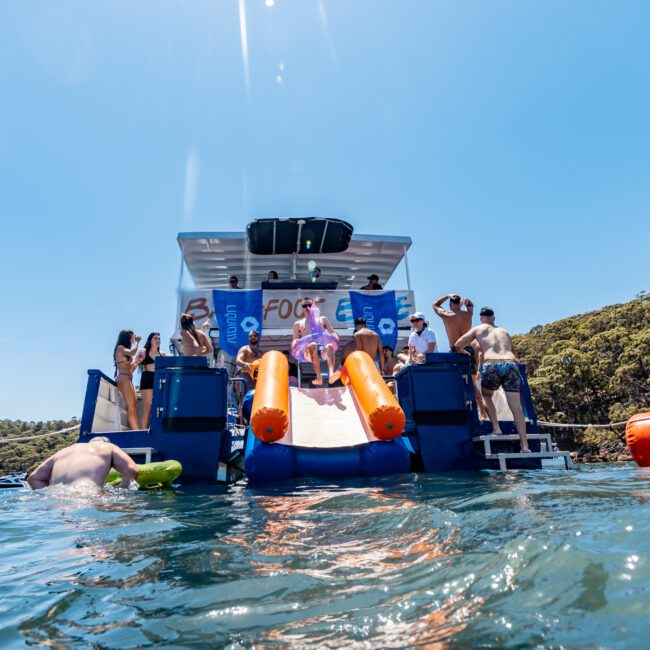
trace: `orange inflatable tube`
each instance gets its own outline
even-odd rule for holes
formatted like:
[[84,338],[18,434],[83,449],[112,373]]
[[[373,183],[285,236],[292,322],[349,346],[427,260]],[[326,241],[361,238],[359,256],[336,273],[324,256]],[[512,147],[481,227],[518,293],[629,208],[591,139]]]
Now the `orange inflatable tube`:
[[277,351],[268,351],[260,360],[257,380],[251,413],[250,426],[255,436],[265,442],[273,442],[282,438],[288,430],[290,413],[289,408],[289,401],[288,362],[285,356]]
[[403,432],[405,425],[405,415],[397,400],[384,381],[369,355],[362,351],[355,351],[349,355],[344,365],[342,376],[343,382],[353,388],[359,405],[370,430],[378,439],[389,440],[395,438]]
[[630,452],[637,464],[642,467],[646,467],[650,466],[650,413],[641,413],[631,417],[627,422],[625,432],[626,442]]

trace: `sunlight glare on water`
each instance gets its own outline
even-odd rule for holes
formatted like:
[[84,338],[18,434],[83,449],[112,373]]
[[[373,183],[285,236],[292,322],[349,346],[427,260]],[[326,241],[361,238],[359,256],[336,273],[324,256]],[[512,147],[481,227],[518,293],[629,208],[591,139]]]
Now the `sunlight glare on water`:
[[119,648],[161,644],[226,646],[321,647],[641,647],[650,599],[647,592],[649,527],[641,513],[650,499],[646,475],[627,463],[586,467],[570,473],[551,471],[502,475],[489,473],[396,477],[367,482],[289,484],[259,490],[240,485],[224,488],[188,488],[156,493],[50,494],[8,490],[1,494],[0,644],[39,644],[55,638],[62,648],[76,643]]

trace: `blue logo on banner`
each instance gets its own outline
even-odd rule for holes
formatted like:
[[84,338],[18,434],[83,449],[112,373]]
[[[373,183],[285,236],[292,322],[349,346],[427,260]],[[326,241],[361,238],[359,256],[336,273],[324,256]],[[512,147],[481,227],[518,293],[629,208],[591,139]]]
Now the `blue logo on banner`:
[[349,292],[353,318],[355,319],[361,317],[365,318],[368,328],[378,333],[383,345],[388,345],[394,350],[397,342],[398,328],[398,319],[395,292],[389,291],[366,293],[351,291]]
[[213,294],[215,315],[219,329],[219,345],[227,354],[236,355],[240,347],[248,344],[248,332],[257,331],[261,336],[261,328],[263,309],[263,293],[261,289],[251,290],[218,290],[214,289]]

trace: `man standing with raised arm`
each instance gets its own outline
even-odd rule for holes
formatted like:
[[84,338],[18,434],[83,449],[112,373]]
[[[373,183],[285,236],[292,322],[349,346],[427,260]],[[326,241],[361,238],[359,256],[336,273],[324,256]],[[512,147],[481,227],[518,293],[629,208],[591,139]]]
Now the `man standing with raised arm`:
[[[469,298],[462,298],[456,294],[448,294],[435,301],[432,306],[435,312],[443,321],[451,352],[463,352],[455,347],[456,341],[471,329],[474,305]],[[470,356],[470,366],[475,394],[480,418],[485,420],[488,416],[484,400],[481,393],[480,380],[478,372],[477,351],[472,345],[467,345],[464,351]],[[444,309],[442,305],[449,298],[449,311]]]
[[513,415],[515,424],[520,440],[521,451],[525,453],[530,452],[526,435],[526,424],[520,401],[520,387],[521,383],[512,341],[510,334],[503,328],[495,326],[494,311],[488,307],[483,307],[480,313],[481,325],[473,328],[457,340],[454,345],[456,350],[464,352],[475,340],[479,345],[483,360],[480,370],[482,391],[495,436],[501,434],[495,405],[492,400],[492,396],[499,387],[503,387],[509,407]]

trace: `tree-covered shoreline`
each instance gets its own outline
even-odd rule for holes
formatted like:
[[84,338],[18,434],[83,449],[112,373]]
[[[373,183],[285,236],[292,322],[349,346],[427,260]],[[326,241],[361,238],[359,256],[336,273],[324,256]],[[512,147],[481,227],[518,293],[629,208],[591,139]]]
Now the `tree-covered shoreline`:
[[[532,328],[529,333],[513,337],[518,356],[526,365],[532,394],[538,418],[549,421],[585,424],[608,424],[627,420],[631,415],[650,409],[650,295],[643,291],[633,300]],[[590,430],[557,430],[554,435],[562,449],[575,450],[581,460],[617,460],[629,458],[624,441],[624,428]]]

